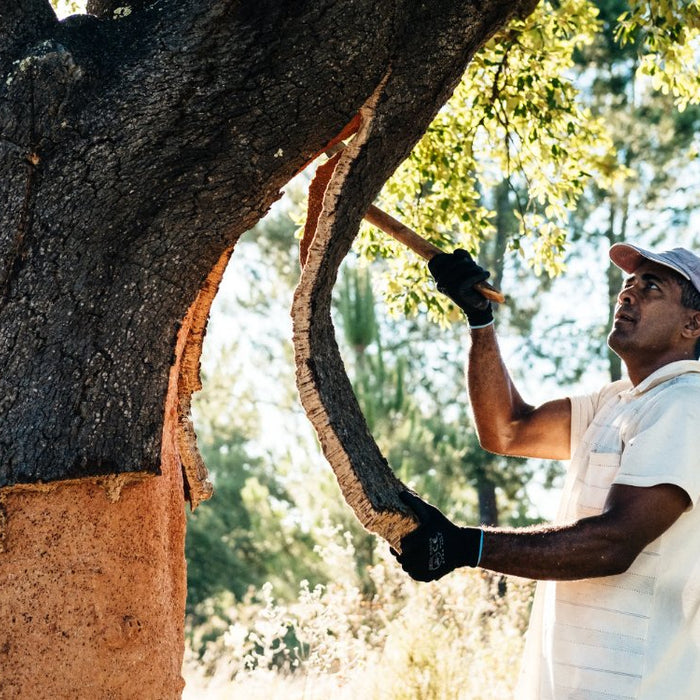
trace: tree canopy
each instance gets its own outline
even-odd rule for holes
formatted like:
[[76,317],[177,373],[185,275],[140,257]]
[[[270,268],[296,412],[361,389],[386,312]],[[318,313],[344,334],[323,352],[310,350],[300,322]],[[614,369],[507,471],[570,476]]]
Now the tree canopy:
[[[684,120],[686,136],[676,141],[679,152],[692,136],[700,97],[700,7],[697,2],[642,2],[575,0],[543,1],[528,18],[513,21],[474,57],[450,101],[441,110],[407,160],[401,164],[379,196],[384,206],[446,250],[458,245],[476,253],[496,237],[497,187],[505,182],[518,225],[508,235],[505,251],[517,252],[530,266],[551,276],[561,273],[574,226],[571,221],[586,191],[615,193],[637,178],[626,152],[637,147],[614,131],[619,121],[612,117],[617,91],[612,83],[602,95],[601,75],[591,63],[608,55],[618,80],[628,72],[627,90],[632,90],[638,103],[649,93],[661,96],[669,113],[682,114],[690,105],[692,113]],[[393,310],[414,313],[420,307],[436,318],[454,317],[454,306],[434,295],[423,264],[367,226],[358,251],[370,257],[380,254],[389,258],[387,298]],[[640,108],[633,125],[640,125],[644,113]],[[697,144],[684,157],[697,158]],[[644,139],[643,128],[633,134]]]

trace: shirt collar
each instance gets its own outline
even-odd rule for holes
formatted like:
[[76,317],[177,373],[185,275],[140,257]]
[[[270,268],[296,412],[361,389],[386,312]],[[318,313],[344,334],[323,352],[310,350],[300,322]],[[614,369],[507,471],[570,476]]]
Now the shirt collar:
[[661,367],[654,372],[637,385],[622,393],[630,397],[638,396],[648,391],[662,383],[686,373],[700,373],[700,361],[694,360],[682,360],[670,363]]

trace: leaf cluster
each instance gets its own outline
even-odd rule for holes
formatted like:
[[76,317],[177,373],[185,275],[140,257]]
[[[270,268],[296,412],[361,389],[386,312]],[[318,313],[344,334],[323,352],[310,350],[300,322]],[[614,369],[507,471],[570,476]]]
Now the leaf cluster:
[[[568,219],[592,174],[603,182],[615,167],[604,125],[583,106],[573,82],[574,53],[592,40],[599,28],[596,8],[585,0],[570,0],[556,4],[544,1],[528,19],[514,21],[475,56],[452,98],[439,113],[427,133],[382,192],[382,204],[443,249],[460,246],[476,254],[482,242],[494,235],[494,204],[489,192],[505,179],[514,195],[518,230],[509,242],[510,250],[518,250],[532,263],[552,276],[561,271]],[[389,262],[388,301],[393,312],[415,313],[421,306],[434,318],[445,320],[450,309],[428,289],[424,264],[395,258]],[[360,251],[367,256],[393,251],[372,232],[360,241]]]
[[[593,52],[603,36],[624,60],[652,79],[650,87],[672,94],[678,109],[698,100],[700,46],[697,42],[698,1],[609,2],[585,0],[543,1],[527,19],[513,21],[475,56],[454,95],[437,116],[424,137],[382,191],[380,204],[439,246],[448,250],[458,246],[476,254],[497,235],[495,189],[505,181],[510,191],[517,228],[508,235],[508,247],[539,273],[556,276],[564,269],[565,247],[570,237],[571,218],[591,184],[599,191],[614,191],[631,175],[614,137],[614,124],[607,123],[601,112],[592,109],[591,81],[596,79],[580,62],[581,54]],[[410,315],[422,311],[443,324],[454,320],[454,309],[447,300],[435,296],[423,262],[403,254],[398,246],[367,226],[357,245],[360,254],[367,257],[387,256],[386,298],[392,312]]]
[[619,16],[616,36],[622,45],[632,42],[636,43],[641,55],[639,73],[650,77],[654,89],[673,96],[677,109],[682,112],[689,104],[700,104],[700,2],[696,0],[629,0],[629,9]]

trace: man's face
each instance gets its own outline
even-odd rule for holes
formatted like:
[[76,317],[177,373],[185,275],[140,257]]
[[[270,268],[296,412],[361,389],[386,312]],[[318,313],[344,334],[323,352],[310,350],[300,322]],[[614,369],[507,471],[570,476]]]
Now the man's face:
[[632,274],[627,276],[618,297],[613,325],[607,343],[623,360],[631,371],[635,367],[649,368],[650,372],[663,365],[680,358],[689,342],[681,334],[688,317],[688,311],[681,303],[681,289],[678,283],[676,273],[666,267],[650,261],[644,261]]

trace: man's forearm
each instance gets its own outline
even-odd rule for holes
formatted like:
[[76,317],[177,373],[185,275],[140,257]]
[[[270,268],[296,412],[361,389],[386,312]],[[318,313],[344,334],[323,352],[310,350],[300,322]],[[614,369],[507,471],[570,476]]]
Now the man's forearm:
[[536,526],[532,528],[512,530],[496,529],[486,529],[480,566],[495,572],[539,580],[573,580],[611,575],[625,572],[641,549],[641,544],[632,542],[609,524],[604,516],[598,516],[562,526]]
[[547,402],[535,408],[524,401],[515,387],[502,360],[493,325],[482,329],[474,329],[471,333],[472,342],[469,356],[467,372],[469,392],[477,431],[481,445],[489,451],[501,454],[556,459],[569,459],[570,453],[571,404],[567,398]]
[[495,333],[495,327],[491,326],[471,331],[471,343],[467,368],[467,383],[477,431],[482,445],[487,449],[496,452],[503,452],[508,442],[511,424],[532,408],[524,402],[517,391],[503,362]]

